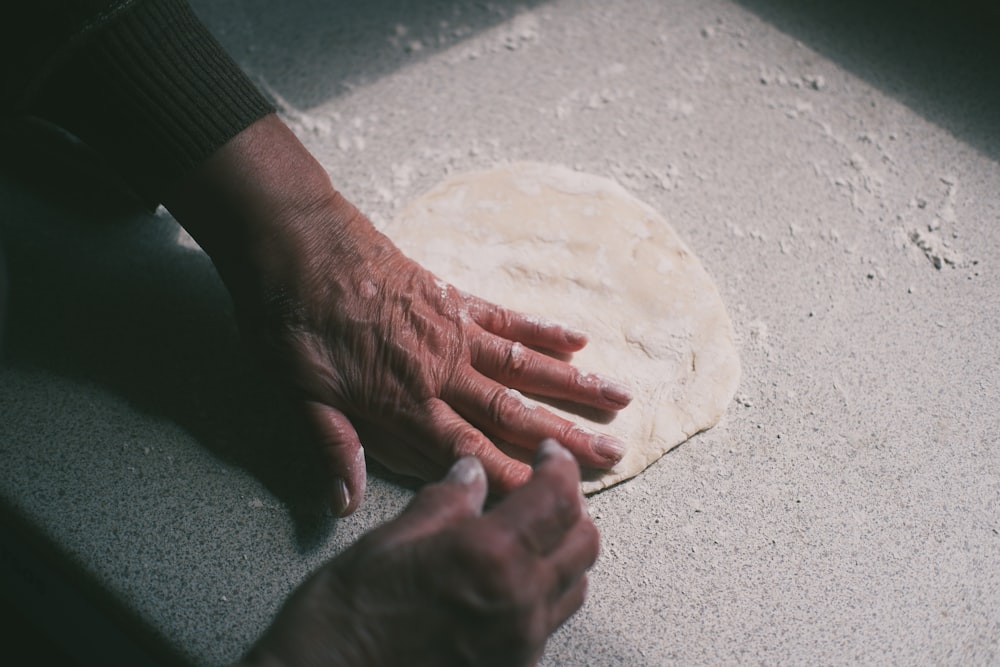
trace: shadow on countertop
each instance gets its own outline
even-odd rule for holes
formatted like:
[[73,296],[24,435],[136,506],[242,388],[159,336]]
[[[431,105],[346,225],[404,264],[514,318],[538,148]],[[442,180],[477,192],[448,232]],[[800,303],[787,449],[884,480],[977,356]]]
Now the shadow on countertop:
[[316,449],[308,446],[306,434],[288,399],[259,369],[240,341],[229,297],[205,253],[177,242],[180,227],[168,216],[151,213],[83,148],[48,130],[21,127],[18,135],[2,134],[6,159],[0,161],[0,230],[8,268],[10,290],[4,351],[7,364],[15,368],[38,369],[97,386],[125,399],[143,414],[158,416],[185,429],[216,457],[251,474],[287,505],[294,520],[299,550],[307,552],[323,544],[336,524],[329,512]]
[[961,0],[951,3],[926,0],[843,0],[835,3],[822,0],[735,0],[739,4],[900,102],[992,159],[1000,163],[1000,6],[987,0]]
[[[180,227],[168,216],[151,212],[85,148],[48,128],[17,124],[0,127],[0,236],[9,274],[8,321],[3,341],[6,360],[15,366],[34,367],[100,386],[127,400],[143,413],[161,417],[184,428],[218,458],[250,473],[291,508],[300,549],[306,552],[323,543],[335,524],[328,511],[318,458],[286,396],[258,368],[240,341],[229,297],[205,253],[177,243]],[[292,0],[288,3],[194,0],[194,9],[241,64],[266,81],[281,81],[280,93],[296,106],[311,106],[499,24],[546,0],[497,0],[487,3],[462,0],[374,0],[364,3],[333,3],[322,0]],[[370,473],[411,489],[417,483],[370,462]]]

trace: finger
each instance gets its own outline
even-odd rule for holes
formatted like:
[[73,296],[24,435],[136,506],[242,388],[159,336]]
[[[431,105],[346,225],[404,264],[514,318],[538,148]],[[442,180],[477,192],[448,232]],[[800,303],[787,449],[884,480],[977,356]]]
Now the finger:
[[601,376],[582,372],[571,364],[552,358],[504,338],[489,337],[484,343],[473,348],[472,364],[476,370],[504,385],[529,393],[556,399],[562,399],[606,410],[619,410],[627,406],[632,399],[630,391],[620,384]]
[[390,546],[416,540],[427,535],[436,533],[463,520],[480,516],[487,493],[487,479],[482,464],[475,457],[464,457],[456,462],[442,481],[423,488],[399,517],[382,534],[382,546]]
[[330,485],[330,507],[337,516],[347,516],[356,510],[362,501],[366,487],[366,469],[363,449],[357,434],[349,419],[342,413],[334,408],[316,401],[307,401],[305,405],[306,416],[318,439],[321,453],[324,459]]
[[614,466],[624,455],[625,445],[617,439],[579,426],[528,400],[517,391],[471,371],[454,387],[449,387],[445,397],[458,413],[490,436],[504,440],[516,446],[530,449],[546,438],[556,438],[585,466],[604,469]]
[[588,341],[585,333],[539,317],[533,317],[505,308],[470,295],[465,295],[470,316],[479,326],[492,334],[528,345],[558,352],[573,352],[583,348]]
[[442,461],[441,457],[431,455],[426,449],[429,439],[421,435],[419,430],[404,423],[402,429],[389,430],[364,420],[354,420],[355,425],[368,459],[374,459],[393,473],[415,477],[426,482],[432,482],[440,479],[447,471],[453,460]]
[[553,579],[551,600],[555,602],[565,594],[595,563],[599,554],[599,534],[596,527],[589,517],[584,514],[567,532],[563,540],[547,555],[547,560],[552,569]]
[[564,622],[581,608],[585,600],[588,586],[588,577],[584,574],[549,607],[548,620],[548,626],[550,634],[560,627]]
[[433,442],[439,443],[438,456],[443,457],[444,465],[466,456],[477,457],[485,470],[491,492],[503,495],[520,486],[530,478],[532,470],[529,466],[506,455],[498,449],[494,443],[442,400],[435,399],[429,402],[425,423],[421,427],[425,434]]
[[531,480],[515,492],[510,494],[489,516],[490,520],[500,523],[502,527],[516,535],[519,543],[531,553],[544,556],[554,551],[566,538],[570,530],[580,519],[583,513],[579,488],[579,470],[575,461],[568,451],[551,438],[541,444]]

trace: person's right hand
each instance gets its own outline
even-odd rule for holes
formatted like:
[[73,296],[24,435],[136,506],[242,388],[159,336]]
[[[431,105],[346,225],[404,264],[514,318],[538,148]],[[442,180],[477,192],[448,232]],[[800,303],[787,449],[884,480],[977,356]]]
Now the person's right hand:
[[399,518],[378,528],[315,573],[291,596],[268,631],[248,654],[243,665],[298,667],[329,665],[375,666],[517,666],[534,664],[542,654],[547,637],[582,605],[587,587],[586,571],[597,559],[599,538],[579,491],[579,471],[572,455],[551,439],[540,447],[532,478],[484,515],[481,510],[487,493],[486,476],[477,458],[460,459],[442,482],[424,488]]

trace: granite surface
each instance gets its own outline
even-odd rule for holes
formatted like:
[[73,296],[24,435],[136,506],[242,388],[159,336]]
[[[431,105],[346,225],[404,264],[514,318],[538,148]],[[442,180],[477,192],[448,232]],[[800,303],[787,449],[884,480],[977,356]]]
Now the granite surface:
[[[688,441],[638,477],[589,499],[603,542],[586,606],[551,639],[543,665],[629,665],[767,663],[991,664],[1000,660],[1000,361],[1000,123],[1000,69],[989,21],[912,3],[680,0],[491,2],[381,0],[348,8],[319,0],[278,3],[198,0],[194,7],[238,60],[281,105],[283,115],[350,198],[380,224],[447,174],[518,160],[558,163],[612,178],[664,214],[713,275],[734,322],[745,372],[736,400],[719,426]],[[24,168],[0,179],[0,222],[12,286],[5,369],[0,374],[0,501],[98,587],[162,649],[200,666],[231,662],[261,632],[285,595],[313,568],[404,507],[412,488],[377,472],[359,514],[337,522],[324,512],[308,448],[280,397],[240,347],[229,301],[209,262],[166,213],[145,213],[75,156],[44,143],[25,152]]]

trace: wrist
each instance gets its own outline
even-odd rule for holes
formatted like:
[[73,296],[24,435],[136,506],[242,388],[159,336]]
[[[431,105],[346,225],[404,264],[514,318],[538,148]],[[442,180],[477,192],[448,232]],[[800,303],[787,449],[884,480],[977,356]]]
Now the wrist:
[[[277,298],[302,280],[303,272],[315,272],[310,262],[330,262],[356,255],[362,239],[376,233],[364,216],[334,189],[326,172],[277,116],[271,114],[256,122],[234,137],[174,188],[165,199],[165,206],[209,255],[236,302],[266,302]],[[322,256],[315,250],[322,245]]]
[[320,206],[323,199],[333,197],[334,191],[324,170],[276,115],[270,114],[247,127],[220,148],[164,196],[164,205],[215,261],[224,264],[232,257],[245,257],[247,253],[289,237],[276,227],[281,221],[298,217],[295,213]]

